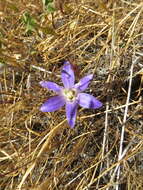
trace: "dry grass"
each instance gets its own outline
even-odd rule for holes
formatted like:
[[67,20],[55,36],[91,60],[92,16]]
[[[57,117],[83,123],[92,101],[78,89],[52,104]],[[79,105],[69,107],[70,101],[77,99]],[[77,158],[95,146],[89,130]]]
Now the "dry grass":
[[[16,0],[14,1],[6,0],[0,2],[0,114],[0,190],[101,190],[105,189],[110,190],[143,190],[143,109],[142,105],[143,85],[143,5],[142,0],[89,0],[67,1],[63,4],[61,0],[55,2],[58,9],[52,15],[43,10],[42,0]],[[68,60],[73,64],[78,65],[77,79],[89,73],[94,73],[94,78],[88,90],[102,101],[104,105],[101,109],[95,110],[88,110],[79,108],[77,122],[74,130],[70,129],[66,121],[64,109],[51,113],[40,113],[39,107],[52,93],[40,87],[39,82],[44,79],[61,83],[60,78],[60,72],[63,60]],[[24,15],[29,14],[33,20],[32,31],[22,20]]]

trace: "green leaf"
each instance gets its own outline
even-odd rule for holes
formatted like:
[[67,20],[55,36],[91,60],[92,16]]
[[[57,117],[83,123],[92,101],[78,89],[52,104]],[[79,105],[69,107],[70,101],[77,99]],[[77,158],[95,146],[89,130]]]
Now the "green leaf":
[[53,3],[49,3],[46,8],[49,13],[52,13],[56,11],[56,9],[54,7]]
[[52,13],[56,11],[55,7],[54,6],[54,1],[52,0],[42,0],[44,8],[47,12]]
[[48,6],[48,4],[53,2],[53,0],[42,0],[44,6]]
[[34,31],[35,31],[35,30],[37,26],[36,20],[27,12],[25,12],[22,17],[22,21],[26,28],[26,33],[28,33]]

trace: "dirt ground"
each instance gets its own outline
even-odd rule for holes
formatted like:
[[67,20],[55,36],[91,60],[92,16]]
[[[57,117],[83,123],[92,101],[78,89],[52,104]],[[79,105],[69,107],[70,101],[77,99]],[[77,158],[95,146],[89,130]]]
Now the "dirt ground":
[[[120,190],[143,190],[143,4],[142,0],[54,0],[0,0],[0,190]],[[44,113],[39,110],[40,106],[50,97],[55,94],[49,90],[43,89],[38,83],[43,80],[56,82],[57,84],[62,85],[61,78],[61,69],[65,60],[69,61],[73,66],[77,81],[84,76],[92,73],[94,76],[86,92],[91,94],[98,98],[103,104],[102,108],[96,110],[79,108],[75,127],[71,129],[66,121],[65,108],[59,110],[54,112]]]

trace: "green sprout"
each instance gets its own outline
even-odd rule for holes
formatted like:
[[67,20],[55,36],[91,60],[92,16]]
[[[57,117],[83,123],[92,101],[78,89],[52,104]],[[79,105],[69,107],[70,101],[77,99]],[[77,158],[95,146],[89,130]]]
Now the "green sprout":
[[53,0],[42,0],[44,9],[48,12],[51,13],[55,12],[56,10],[54,6],[54,4]]
[[22,17],[22,21],[26,28],[25,32],[29,34],[30,34],[35,31],[35,30],[37,26],[36,20],[27,12],[25,12]]

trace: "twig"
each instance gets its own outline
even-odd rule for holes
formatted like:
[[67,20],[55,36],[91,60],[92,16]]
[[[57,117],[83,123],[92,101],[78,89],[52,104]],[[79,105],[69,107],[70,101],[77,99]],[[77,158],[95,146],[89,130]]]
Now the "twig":
[[[104,158],[105,150],[106,147],[106,152],[108,152],[108,146],[106,146],[108,131],[108,116],[109,104],[107,101],[106,105],[105,120],[105,126],[103,138],[102,153],[102,160]],[[101,162],[100,170],[100,174],[103,166],[103,162]],[[100,181],[100,177],[97,183],[97,189]],[[108,190],[108,189],[109,188],[105,189]],[[108,161],[108,158],[107,159]]]
[[[49,71],[48,71],[45,69],[44,68],[33,65],[31,67],[37,70],[48,73],[49,74],[55,74],[53,72]],[[57,77],[61,77],[61,76],[56,74]]]
[[[133,62],[132,66],[131,64],[130,75],[129,84],[127,97],[125,110],[124,114],[123,123],[121,134],[120,141],[119,153],[118,157],[118,161],[120,161],[122,159],[123,155],[122,156],[123,150],[124,135],[125,131],[125,125],[127,118],[128,109],[130,97],[131,92],[132,78],[133,74],[133,70],[135,62]],[[117,172],[117,183],[120,177],[120,169],[121,171],[120,165],[118,165]],[[116,190],[120,189],[119,188],[119,184],[116,185]]]

